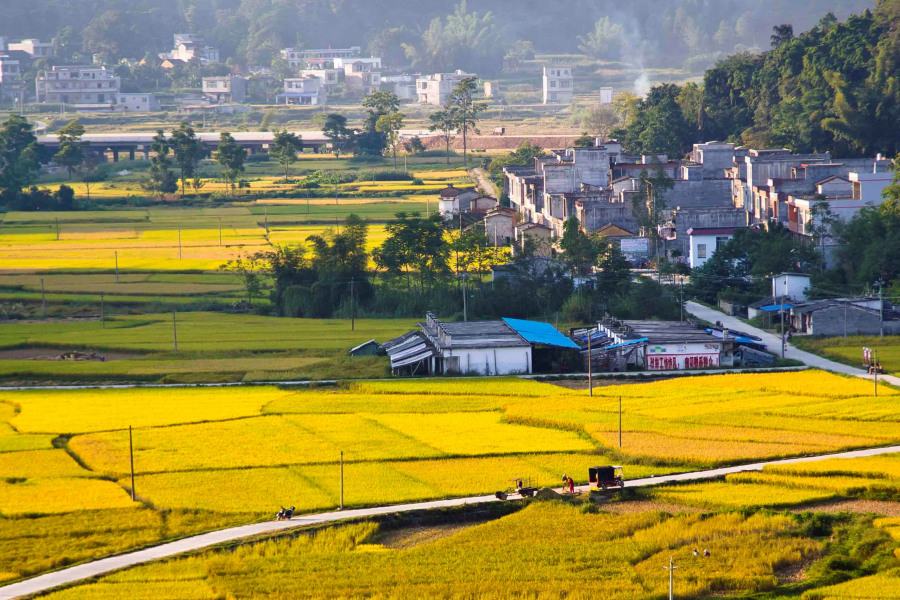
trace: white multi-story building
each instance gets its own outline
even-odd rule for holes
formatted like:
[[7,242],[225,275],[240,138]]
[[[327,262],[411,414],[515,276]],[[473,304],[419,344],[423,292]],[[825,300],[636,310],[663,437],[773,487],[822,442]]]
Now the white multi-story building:
[[551,67],[544,67],[543,72],[543,104],[568,104],[572,103],[574,95],[574,88],[572,70],[570,66],[555,66]]
[[24,84],[21,78],[21,67],[18,60],[12,58],[0,52],[0,100],[4,103],[17,104],[21,106],[24,101]]
[[174,36],[174,47],[170,52],[158,54],[161,59],[178,60],[188,62],[195,58],[199,59],[202,63],[215,63],[219,62],[219,52],[216,48],[206,45],[202,38],[188,33],[176,33]]
[[353,46],[349,48],[335,49],[309,49],[287,48],[281,50],[281,57],[287,61],[292,68],[302,68],[306,67],[308,61],[319,60],[329,60],[359,57],[361,54],[361,46]]
[[323,80],[317,77],[310,76],[299,78],[284,79],[284,92],[276,96],[276,101],[280,103],[298,105],[323,105],[327,103],[327,90]]
[[328,92],[332,93],[336,91],[343,78],[344,71],[337,69],[306,69],[298,71],[301,78],[306,77],[314,77],[320,79]]
[[375,57],[371,58],[334,58],[334,69],[344,70],[344,80],[348,93],[356,95],[366,95],[381,88],[381,73],[382,63],[380,58]]
[[439,106],[446,104],[451,94],[457,85],[464,79],[477,76],[458,69],[455,73],[443,73],[433,74],[416,80],[416,86],[419,103],[428,104]]
[[40,103],[87,105],[108,105],[115,104],[120,91],[120,78],[104,67],[77,65],[73,66],[54,66],[42,76],[36,79],[36,100]]
[[54,54],[53,43],[40,42],[38,39],[24,39],[17,43],[9,43],[6,49],[10,51],[22,51],[34,58],[43,58],[52,57]]
[[119,112],[150,112],[159,111],[161,108],[154,94],[150,93],[121,93],[117,95],[114,111]]

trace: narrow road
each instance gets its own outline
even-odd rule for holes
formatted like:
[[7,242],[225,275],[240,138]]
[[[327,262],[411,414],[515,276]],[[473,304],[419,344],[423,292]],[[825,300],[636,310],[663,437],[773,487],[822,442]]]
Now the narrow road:
[[[730,329],[741,331],[760,337],[767,346],[769,351],[776,354],[780,354],[781,346],[781,337],[754,327],[735,317],[730,316],[692,301],[687,301],[685,305],[687,311],[699,318],[710,323],[720,322]],[[854,376],[872,381],[873,377],[860,368],[855,368],[799,349],[788,343],[786,347],[785,358],[798,360],[811,367]],[[890,375],[879,375],[879,380],[896,385],[900,385],[900,378]]]
[[[343,521],[352,519],[430,509],[499,502],[493,495],[350,510],[295,517],[289,521],[261,523],[231,528],[200,535],[121,555],[102,559],[50,573],[0,588],[0,600],[12,600],[39,593],[125,568],[258,535],[277,532],[292,528]],[[808,457],[754,463],[745,465],[639,479],[627,481],[625,487],[632,488],[653,486],[674,482],[698,481],[746,471],[758,471],[769,465],[781,465],[838,458],[860,458],[900,452],[900,445]],[[576,487],[579,492],[589,491],[588,485]]]
[[474,168],[470,170],[470,177],[475,180],[476,186],[482,189],[487,196],[498,199],[500,198],[498,191],[488,175],[482,168]]

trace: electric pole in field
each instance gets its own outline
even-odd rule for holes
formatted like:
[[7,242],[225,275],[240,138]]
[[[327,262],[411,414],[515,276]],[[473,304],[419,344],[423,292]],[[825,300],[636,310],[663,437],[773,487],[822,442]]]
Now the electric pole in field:
[[589,396],[593,397],[592,370],[592,332],[589,328],[588,333],[588,364],[589,386]]
[[883,288],[883,281],[879,279],[879,301],[880,323],[880,337],[883,338],[884,336],[884,329],[883,325],[884,321]]
[[351,331],[355,330],[354,300],[354,278],[351,278],[350,287],[350,309],[351,327]]
[[133,448],[132,427],[130,424],[129,429],[129,444],[130,462],[131,484],[131,498],[133,502],[136,501],[135,484],[134,467]]
[[343,450],[340,453],[340,510],[343,510],[344,506],[344,471]]
[[622,398],[623,397],[619,396],[619,433],[618,440],[620,450],[622,447]]
[[879,396],[878,395],[878,386],[877,388],[878,380],[877,378],[878,372],[877,349],[876,351],[875,349],[873,359],[874,357],[873,369],[875,386],[874,393],[875,397]]
[[119,281],[119,277],[118,260],[118,252],[116,249],[115,254],[115,264],[116,282],[118,285]]
[[464,318],[464,322],[467,322],[467,299],[466,278],[464,273],[462,276],[463,286],[462,285],[463,294],[463,300]]
[[674,559],[670,555],[670,562],[668,566],[662,567],[669,571],[669,600],[674,600],[674,570],[678,568],[674,563]]
[[178,350],[177,332],[177,328],[176,311],[173,311],[173,331],[174,347],[174,351],[177,352]]
[[684,300],[683,279],[683,275],[680,281],[680,295],[681,299],[680,306],[680,319],[682,323],[684,320]]

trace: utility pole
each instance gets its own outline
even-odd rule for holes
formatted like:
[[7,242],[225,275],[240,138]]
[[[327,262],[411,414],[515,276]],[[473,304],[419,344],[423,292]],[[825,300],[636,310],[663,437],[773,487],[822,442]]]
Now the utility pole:
[[678,568],[678,567],[674,565],[674,559],[670,555],[670,561],[669,566],[662,567],[669,571],[669,600],[674,600],[674,570]]
[[622,447],[622,398],[623,397],[619,396],[619,435],[618,440],[620,450]]
[[131,498],[133,502],[136,501],[135,484],[134,468],[133,447],[132,427],[130,424],[129,429],[129,442],[130,462],[131,484]]
[[464,318],[464,322],[467,322],[467,301],[466,280],[465,273],[462,277],[463,283],[462,289],[463,291],[463,298]]
[[588,364],[589,386],[589,396],[593,397],[592,370],[592,330],[588,329]]
[[221,217],[218,217],[218,229],[219,245],[221,248],[222,244],[222,232],[221,221]]
[[264,207],[265,215],[264,214],[265,224],[266,236],[268,239],[269,231],[268,221],[267,214],[267,206]]
[[179,228],[178,233],[178,238],[179,256],[179,260],[183,259],[182,258],[182,252],[181,235],[181,231]]
[[784,294],[782,294],[781,301],[780,313],[781,323],[781,349],[782,359],[784,359],[785,353],[785,342],[784,319]]
[[344,471],[343,450],[340,453],[340,495],[340,510],[343,510],[344,506]]
[[878,378],[877,380],[878,371],[877,350],[873,351],[874,355],[874,361],[873,368],[875,387],[874,394],[876,398],[878,395]]
[[310,202],[309,197],[310,199],[310,194],[308,190],[307,189],[306,200],[306,207],[307,209],[306,214],[309,215],[310,213]]
[[351,331],[355,330],[354,302],[354,278],[351,278],[350,287],[350,305],[351,327]]
[[684,314],[683,307],[684,309],[683,287],[683,276],[680,281],[680,295],[681,299],[680,308],[680,319],[682,323],[684,320]]
[[844,304],[844,332],[843,336],[845,340],[847,337],[847,319],[848,305],[849,303],[845,301]]
[[177,352],[178,350],[177,334],[177,330],[176,311],[173,311],[173,331],[174,347],[174,351]]
[[46,304],[45,297],[44,284],[44,280],[42,277],[41,282],[41,286],[42,308],[42,312],[44,317],[46,317]]
[[117,285],[119,283],[119,279],[118,258],[118,253],[116,249],[115,254],[115,263],[116,281]]
[[880,337],[883,338],[884,336],[884,329],[883,325],[884,321],[883,290],[883,281],[879,280],[879,295],[880,321]]
[[56,240],[59,241],[60,239],[60,234],[58,218],[55,219],[56,227]]
[[105,320],[104,299],[104,295],[105,294],[101,293],[101,321],[102,329],[105,329]]

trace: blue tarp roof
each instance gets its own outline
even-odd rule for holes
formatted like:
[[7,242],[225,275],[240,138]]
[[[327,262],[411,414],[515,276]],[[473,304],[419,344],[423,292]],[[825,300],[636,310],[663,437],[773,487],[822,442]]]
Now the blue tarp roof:
[[581,350],[578,345],[551,325],[546,323],[524,320],[508,318],[502,320],[529,343],[549,345],[558,347],[576,349]]
[[[765,348],[766,346],[761,340],[730,333],[729,334],[729,339],[736,341],[739,343],[749,344]],[[724,335],[722,331],[711,329],[705,330],[716,338],[723,339]]]
[[649,338],[644,337],[639,339],[631,340],[618,344],[607,346],[603,349],[612,349],[632,345],[642,343],[649,342]]
[[767,312],[774,312],[782,310],[782,305],[785,310],[789,309],[794,308],[794,305],[787,303],[782,304],[777,304],[767,306],[761,307],[760,306],[760,310]]

